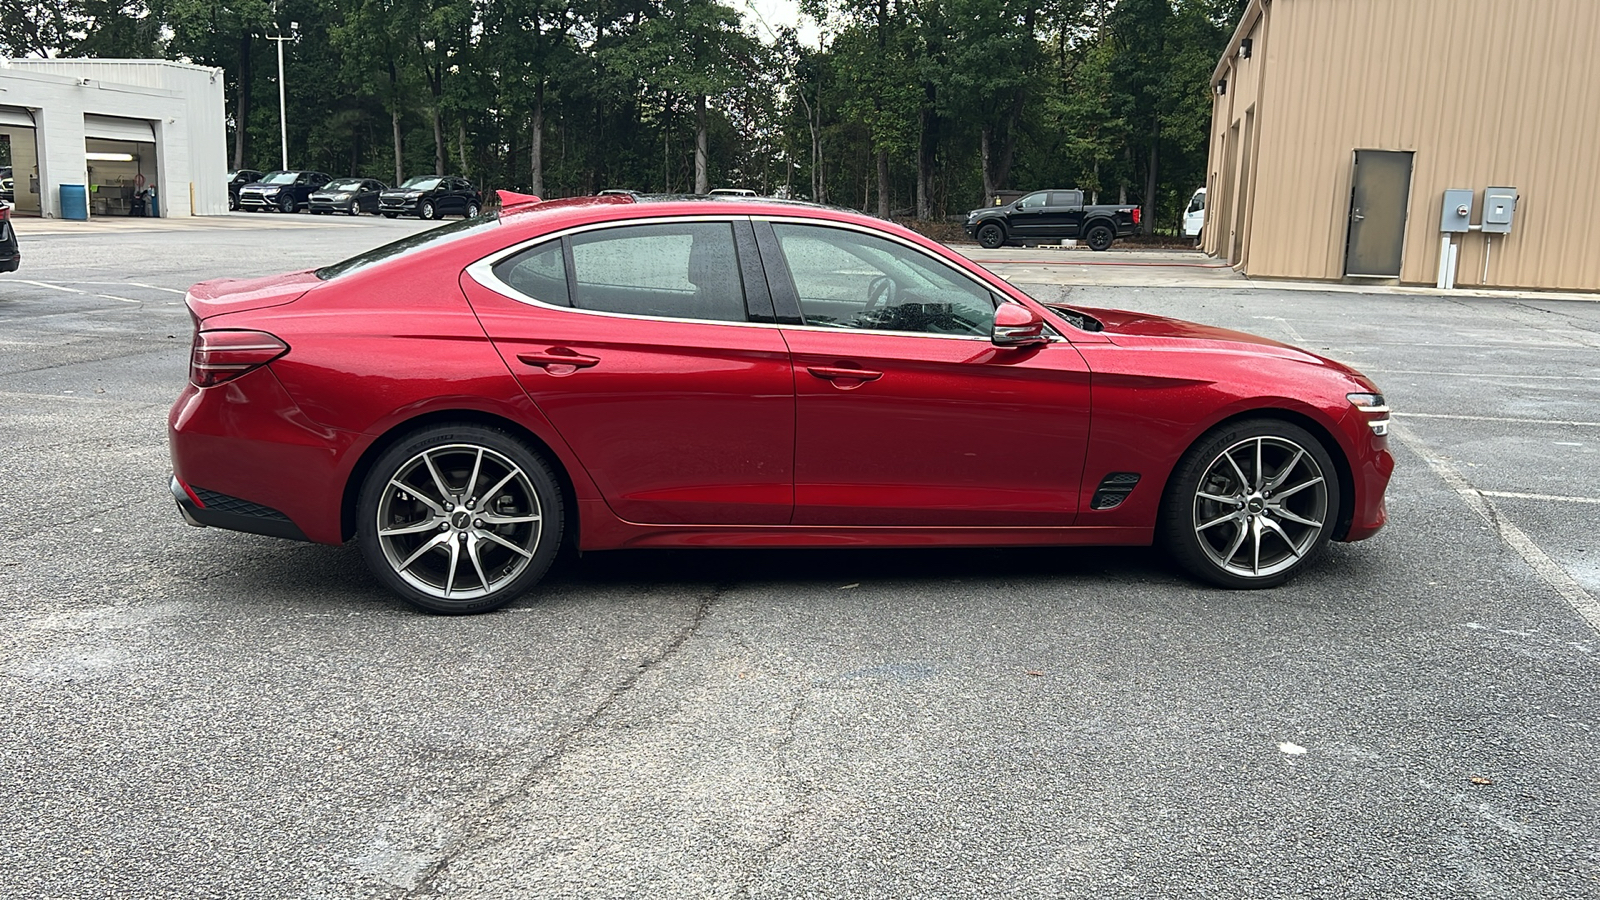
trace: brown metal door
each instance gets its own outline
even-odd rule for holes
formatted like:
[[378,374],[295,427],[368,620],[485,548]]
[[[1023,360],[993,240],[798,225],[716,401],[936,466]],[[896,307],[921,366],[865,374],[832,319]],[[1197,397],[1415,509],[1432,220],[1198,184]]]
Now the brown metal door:
[[1348,228],[1345,274],[1359,276],[1398,277],[1400,273],[1412,170],[1413,154],[1407,151],[1356,150]]

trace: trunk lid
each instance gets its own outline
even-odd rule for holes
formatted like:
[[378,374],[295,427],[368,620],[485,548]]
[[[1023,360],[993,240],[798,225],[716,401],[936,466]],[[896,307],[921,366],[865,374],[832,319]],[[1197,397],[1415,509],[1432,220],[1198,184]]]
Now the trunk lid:
[[185,299],[191,313],[198,323],[217,315],[284,305],[297,299],[313,287],[322,283],[312,270],[245,279],[233,278],[214,279],[196,284],[189,289]]

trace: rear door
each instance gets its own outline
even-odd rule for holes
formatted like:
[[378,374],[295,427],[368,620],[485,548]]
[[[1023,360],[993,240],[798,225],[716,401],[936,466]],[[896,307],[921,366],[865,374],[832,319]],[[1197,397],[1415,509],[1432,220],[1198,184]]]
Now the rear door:
[[470,267],[462,285],[492,341],[528,395],[562,434],[620,519],[645,524],[763,525],[788,524],[793,507],[794,387],[789,353],[773,321],[764,278],[744,278],[740,265],[758,265],[748,220],[709,218],[591,228],[501,253]]

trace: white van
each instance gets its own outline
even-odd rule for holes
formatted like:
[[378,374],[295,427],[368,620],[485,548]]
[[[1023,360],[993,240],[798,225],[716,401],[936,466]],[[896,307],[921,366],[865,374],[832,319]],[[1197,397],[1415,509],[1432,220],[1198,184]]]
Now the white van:
[[1201,233],[1205,217],[1205,208],[1206,188],[1200,187],[1194,194],[1188,206],[1183,219],[1183,235],[1187,237],[1198,237]]

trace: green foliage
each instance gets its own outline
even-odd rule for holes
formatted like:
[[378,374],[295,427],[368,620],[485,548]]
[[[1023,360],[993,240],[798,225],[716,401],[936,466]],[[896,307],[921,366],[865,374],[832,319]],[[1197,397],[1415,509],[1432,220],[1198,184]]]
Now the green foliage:
[[247,167],[274,168],[279,142],[276,50],[270,39],[299,23],[284,51],[290,165],[384,178],[432,172],[441,157],[446,170],[464,172],[487,188],[541,186],[547,197],[580,194],[611,187],[683,191],[693,186],[696,133],[703,126],[710,182],[876,209],[881,154],[888,173],[881,183],[897,215],[915,207],[920,184],[931,215],[955,214],[982,202],[985,188],[1026,190],[1078,186],[1110,203],[1121,195],[1154,208],[1165,224],[1204,177],[1211,106],[1208,77],[1247,0],[802,0],[801,8],[824,25],[821,46],[802,46],[790,30],[756,36],[737,8],[712,0],[58,0],[0,0],[0,55],[167,57],[223,68],[230,120]]

